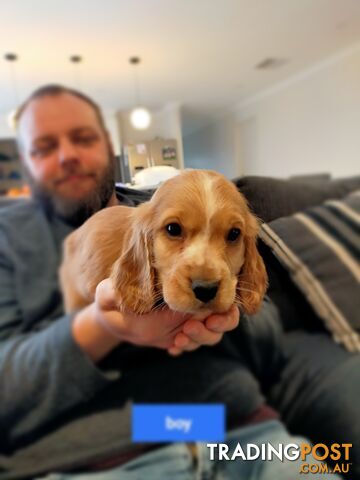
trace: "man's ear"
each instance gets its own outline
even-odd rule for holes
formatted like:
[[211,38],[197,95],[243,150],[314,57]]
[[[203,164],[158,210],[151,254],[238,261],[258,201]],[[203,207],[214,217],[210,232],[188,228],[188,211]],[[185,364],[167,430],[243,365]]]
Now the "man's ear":
[[151,310],[154,304],[155,270],[153,266],[153,233],[151,229],[151,208],[148,202],[134,209],[134,213],[131,228],[124,241],[125,248],[119,259],[115,262],[112,269],[111,276],[115,290],[118,295],[120,306],[136,313],[145,313]]
[[268,280],[266,269],[262,258],[258,252],[256,245],[256,239],[259,228],[257,219],[249,213],[247,223],[246,233],[244,238],[245,246],[245,260],[238,276],[237,293],[237,298],[240,304],[240,308],[247,314],[254,314],[258,311],[260,307],[267,288]]

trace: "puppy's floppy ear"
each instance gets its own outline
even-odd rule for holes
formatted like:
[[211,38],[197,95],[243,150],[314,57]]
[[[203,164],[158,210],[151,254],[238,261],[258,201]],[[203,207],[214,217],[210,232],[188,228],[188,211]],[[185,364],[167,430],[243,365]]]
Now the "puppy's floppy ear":
[[111,274],[111,278],[116,292],[123,308],[127,309],[140,314],[150,311],[154,303],[154,295],[155,271],[152,265],[153,261],[153,256],[151,222],[151,208],[148,202],[134,209],[131,228],[124,240],[124,250],[119,259],[114,263]]
[[241,307],[244,312],[251,315],[256,313],[260,307],[267,287],[267,283],[268,279],[265,266],[261,256],[258,252],[256,245],[256,238],[259,228],[257,219],[252,214],[248,213],[246,230],[244,234],[245,249],[244,256],[245,260],[238,277],[237,292],[237,296]]

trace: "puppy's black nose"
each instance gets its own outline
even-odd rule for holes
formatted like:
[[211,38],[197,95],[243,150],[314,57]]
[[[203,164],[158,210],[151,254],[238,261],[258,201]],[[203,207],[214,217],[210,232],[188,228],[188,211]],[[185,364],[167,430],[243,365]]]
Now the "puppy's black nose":
[[191,284],[195,297],[199,300],[205,303],[209,302],[214,299],[216,295],[218,290],[219,282],[213,282],[211,283],[203,281],[195,280]]

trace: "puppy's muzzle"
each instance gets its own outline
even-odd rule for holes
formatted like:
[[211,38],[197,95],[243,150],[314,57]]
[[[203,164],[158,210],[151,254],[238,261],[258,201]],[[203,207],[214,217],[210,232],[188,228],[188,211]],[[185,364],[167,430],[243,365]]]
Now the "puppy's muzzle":
[[218,291],[219,285],[220,282],[210,282],[198,280],[194,280],[191,284],[192,291],[197,299],[204,303],[208,303],[215,298]]

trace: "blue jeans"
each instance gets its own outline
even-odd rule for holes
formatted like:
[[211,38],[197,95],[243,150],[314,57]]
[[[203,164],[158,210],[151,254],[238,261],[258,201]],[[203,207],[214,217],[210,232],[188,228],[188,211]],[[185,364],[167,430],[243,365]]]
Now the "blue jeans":
[[[40,480],[164,480],[284,480],[303,479],[305,475],[299,473],[302,462],[298,460],[294,461],[285,460],[282,462],[276,458],[271,461],[256,460],[252,461],[245,461],[239,458],[232,460],[210,460],[210,451],[204,442],[197,444],[197,460],[196,464],[186,444],[182,443],[176,443],[145,454],[119,467],[102,472],[74,474],[53,473]],[[245,450],[247,443],[258,444],[270,442],[276,448],[279,443],[284,444],[294,443],[299,444],[307,441],[300,437],[292,437],[278,420],[271,420],[265,422],[240,428],[229,433],[226,440],[230,456],[239,442]],[[339,476],[335,474],[309,474],[310,480],[340,480]]]

